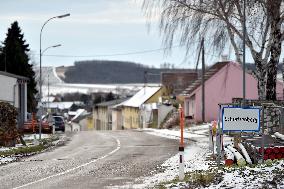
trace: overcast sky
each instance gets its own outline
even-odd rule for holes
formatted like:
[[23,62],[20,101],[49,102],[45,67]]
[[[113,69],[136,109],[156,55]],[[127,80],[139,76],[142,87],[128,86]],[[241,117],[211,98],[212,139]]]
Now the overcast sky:
[[[0,41],[4,40],[8,29],[13,21],[18,21],[27,42],[30,46],[31,51],[34,55],[33,59],[37,64],[39,61],[39,46],[40,30],[44,22],[51,17],[68,13],[71,13],[70,17],[52,20],[44,27],[42,37],[42,49],[57,44],[62,44],[61,47],[49,49],[45,52],[45,55],[79,56],[77,57],[52,57],[44,56],[42,62],[43,66],[51,66],[72,65],[74,61],[98,59],[103,60],[122,60],[131,61],[157,67],[164,62],[168,62],[175,65],[175,67],[194,67],[195,60],[193,55],[189,57],[187,62],[184,62],[184,49],[176,47],[171,55],[165,56],[162,50],[145,53],[135,54],[131,53],[151,50],[162,48],[162,40],[158,32],[157,25],[152,24],[149,32],[141,7],[135,0],[52,0],[45,1],[33,0],[10,0],[8,1],[1,1],[0,28]],[[210,55],[207,59],[209,64],[220,59]],[[111,56],[117,54],[123,54],[129,53],[129,55],[122,55]]]

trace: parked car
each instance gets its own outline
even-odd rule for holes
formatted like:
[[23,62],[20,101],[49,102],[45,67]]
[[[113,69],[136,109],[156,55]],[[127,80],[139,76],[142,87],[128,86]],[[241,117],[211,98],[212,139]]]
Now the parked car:
[[[24,124],[21,128],[22,132],[25,133],[39,133],[39,120],[37,120],[35,114],[31,114],[27,117],[30,118]],[[48,134],[52,132],[52,123],[50,122],[46,119],[42,119],[41,126],[42,124],[42,133],[48,133]]]
[[61,116],[53,116],[54,121],[55,131],[60,131],[65,132],[65,122],[63,117]]

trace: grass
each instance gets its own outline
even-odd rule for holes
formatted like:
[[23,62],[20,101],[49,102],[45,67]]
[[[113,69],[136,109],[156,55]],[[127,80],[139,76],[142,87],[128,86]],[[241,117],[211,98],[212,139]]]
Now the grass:
[[[217,171],[218,170],[208,170],[204,171],[202,170],[198,170],[200,171],[189,172],[185,174],[185,177],[183,181],[179,181],[179,178],[175,178],[174,180],[167,182],[162,183],[155,186],[155,189],[166,189],[168,185],[169,186],[172,186],[179,185],[179,188],[197,188],[204,187],[208,186],[213,183],[218,183],[221,181],[222,177]],[[181,184],[177,184],[181,182],[183,183]]]
[[39,152],[47,148],[49,146],[46,146],[42,144],[34,146],[28,146],[16,148],[12,148],[12,149],[6,151],[0,152],[0,156],[4,156],[4,157],[8,156],[17,155],[27,155],[33,153]]
[[[26,146],[15,148],[11,148],[10,150],[4,151],[0,151],[0,156],[5,157],[9,156],[24,155],[24,156],[29,155],[40,152],[46,149],[51,146],[53,141],[55,141],[59,139],[58,136],[52,136],[51,138],[47,138],[39,140],[39,145],[31,146]],[[31,142],[34,140],[26,140],[26,142]]]

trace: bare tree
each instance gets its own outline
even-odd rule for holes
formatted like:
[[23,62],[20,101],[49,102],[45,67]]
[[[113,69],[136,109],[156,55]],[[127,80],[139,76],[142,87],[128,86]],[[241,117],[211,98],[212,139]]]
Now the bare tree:
[[237,61],[241,63],[241,58],[239,46],[244,34],[246,40],[245,42],[246,46],[250,51],[254,60],[256,68],[256,76],[258,80],[258,89],[259,99],[276,100],[276,78],[277,70],[276,70],[281,52],[281,44],[284,38],[283,31],[280,30],[284,19],[283,4],[283,0],[248,0],[245,5],[246,13],[246,33],[243,32],[244,14],[243,9],[244,1],[236,0],[143,0],[143,9],[149,19],[159,17],[160,25],[160,31],[163,36],[163,44],[167,47],[172,47],[175,39],[179,40],[181,45],[187,46],[187,54],[192,47],[192,42],[197,40],[201,36],[205,38],[207,45],[211,46],[215,52],[221,53],[229,43],[232,45]]

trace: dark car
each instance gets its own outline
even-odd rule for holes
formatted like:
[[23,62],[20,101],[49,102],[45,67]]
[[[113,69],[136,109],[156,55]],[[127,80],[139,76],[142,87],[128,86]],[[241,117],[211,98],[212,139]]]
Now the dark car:
[[61,131],[65,132],[65,125],[64,118],[61,116],[53,116],[54,121],[55,131]]

